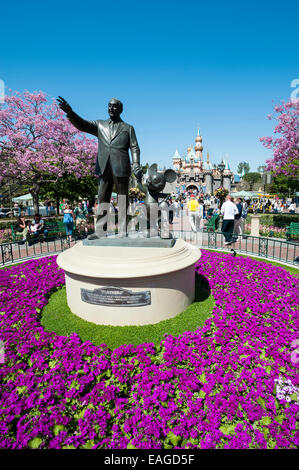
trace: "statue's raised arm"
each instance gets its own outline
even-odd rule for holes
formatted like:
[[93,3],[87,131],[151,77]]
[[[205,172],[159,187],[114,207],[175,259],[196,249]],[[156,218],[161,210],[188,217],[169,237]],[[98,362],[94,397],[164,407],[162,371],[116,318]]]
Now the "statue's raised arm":
[[71,113],[72,111],[72,109],[68,102],[62,97],[60,95],[57,99],[58,104],[61,109],[67,114]]
[[79,116],[73,111],[71,106],[69,104],[63,97],[59,96],[57,99],[58,104],[62,111],[64,111],[67,115],[67,117],[74,126],[79,130],[83,132],[86,132],[96,136],[98,135],[98,130],[96,121],[89,121],[84,119]]

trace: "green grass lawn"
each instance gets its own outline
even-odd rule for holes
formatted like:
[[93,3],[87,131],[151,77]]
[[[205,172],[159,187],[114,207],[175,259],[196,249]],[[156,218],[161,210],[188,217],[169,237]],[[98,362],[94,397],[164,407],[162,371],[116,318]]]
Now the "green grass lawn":
[[55,331],[57,334],[67,336],[75,332],[79,335],[82,341],[90,340],[94,345],[106,344],[109,348],[114,349],[123,344],[131,344],[136,345],[147,342],[152,342],[158,346],[165,334],[170,334],[176,336],[186,331],[193,331],[203,326],[206,319],[212,315],[214,304],[214,299],[210,292],[207,280],[198,276],[196,283],[196,295],[195,300],[186,310],[175,317],[152,325],[134,326],[116,326],[98,325],[86,321],[78,317],[72,313],[67,304],[65,286],[51,295],[49,302],[43,310],[42,313],[41,323],[47,331]]

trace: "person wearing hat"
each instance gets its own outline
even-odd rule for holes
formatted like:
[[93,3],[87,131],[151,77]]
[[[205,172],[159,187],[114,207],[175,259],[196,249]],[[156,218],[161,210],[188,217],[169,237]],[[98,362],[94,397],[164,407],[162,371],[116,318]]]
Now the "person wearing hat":
[[187,203],[187,211],[191,228],[193,232],[196,232],[198,228],[199,216],[200,205],[196,198],[195,198],[194,194],[191,194],[189,201]]

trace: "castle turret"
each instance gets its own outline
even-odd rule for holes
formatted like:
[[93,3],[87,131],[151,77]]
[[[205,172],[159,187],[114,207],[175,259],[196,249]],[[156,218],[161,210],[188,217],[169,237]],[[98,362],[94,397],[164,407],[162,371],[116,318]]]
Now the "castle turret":
[[203,149],[202,142],[202,137],[201,137],[199,129],[197,135],[195,139],[196,144],[195,145],[195,150],[196,156],[200,161],[202,167],[202,153]]
[[172,158],[173,162],[173,164],[174,168],[178,171],[181,167],[181,157],[177,149],[176,150]]

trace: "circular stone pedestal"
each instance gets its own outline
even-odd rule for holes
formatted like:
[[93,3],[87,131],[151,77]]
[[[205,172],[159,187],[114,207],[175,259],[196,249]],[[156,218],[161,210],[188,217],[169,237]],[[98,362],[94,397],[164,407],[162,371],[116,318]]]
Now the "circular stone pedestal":
[[67,299],[68,304],[72,312],[83,319],[96,324],[109,325],[138,325],[153,324],[173,317],[186,309],[194,301],[195,289],[195,273],[194,264],[202,255],[199,249],[181,240],[176,240],[172,247],[154,247],[145,240],[145,246],[134,246],[134,239],[131,246],[109,246],[104,243],[100,246],[83,245],[81,241],[73,247],[60,254],[57,259],[57,263],[65,272]]

